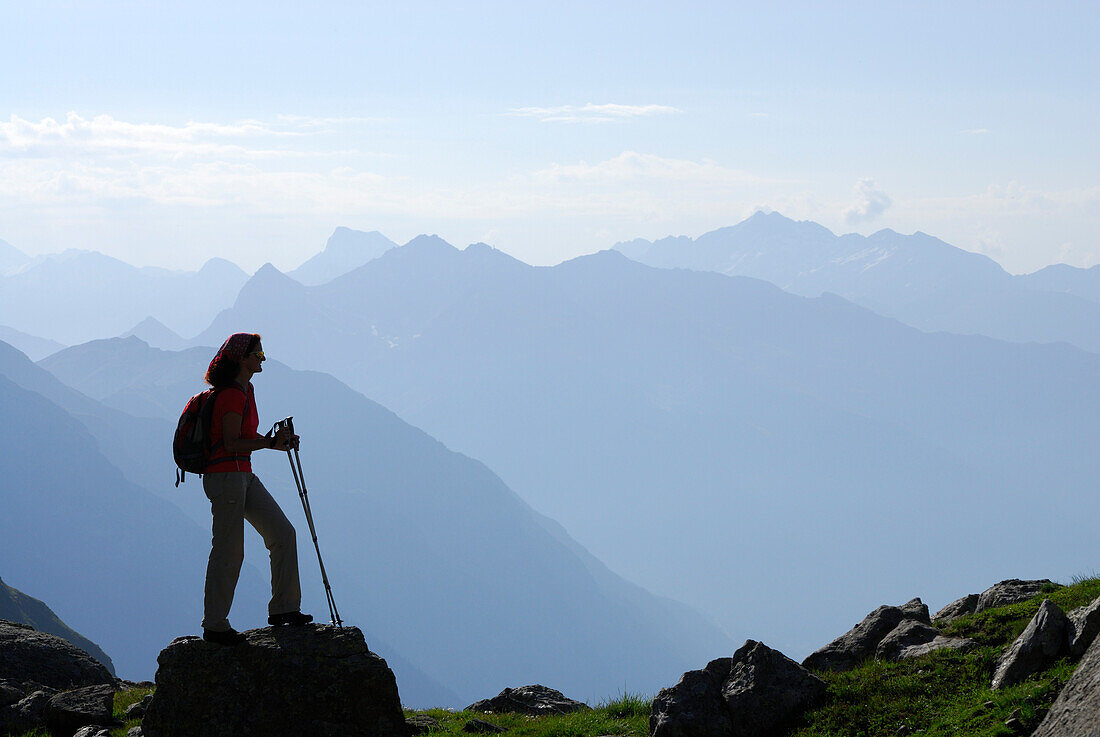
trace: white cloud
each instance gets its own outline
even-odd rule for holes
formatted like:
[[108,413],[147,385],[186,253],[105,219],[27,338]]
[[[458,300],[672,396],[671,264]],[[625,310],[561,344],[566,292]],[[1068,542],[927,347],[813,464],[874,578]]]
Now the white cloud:
[[652,104],[647,105],[595,104],[590,103],[582,106],[568,105],[552,107],[528,107],[510,109],[508,115],[520,117],[538,117],[542,122],[589,123],[602,123],[620,121],[645,116],[672,114],[681,113],[679,109],[669,106]]
[[530,174],[532,181],[542,184],[572,182],[607,185],[663,181],[718,185],[743,185],[764,181],[759,178],[743,172],[727,168],[705,159],[700,161],[666,158],[651,154],[626,151],[617,156],[594,164],[589,164],[583,161],[575,164],[555,164]]
[[978,128],[976,129],[969,129],[961,131],[962,133],[970,135],[982,135],[990,133],[989,129],[983,128]]
[[852,225],[873,221],[883,214],[893,203],[892,199],[883,191],[877,188],[873,179],[863,178],[858,181],[854,188],[853,193],[855,200],[844,212],[845,223]]
[[[6,122],[0,122],[0,158],[40,158],[78,156],[130,156],[138,154],[172,157],[251,159],[302,156],[301,152],[288,148],[270,148],[270,142],[299,138],[316,133],[318,128],[335,120],[285,116],[278,127],[255,119],[230,123],[191,122],[181,125],[125,122],[108,115],[86,118],[70,112],[63,123],[49,117],[35,123],[14,115]],[[269,141],[267,146],[257,146],[256,141]]]

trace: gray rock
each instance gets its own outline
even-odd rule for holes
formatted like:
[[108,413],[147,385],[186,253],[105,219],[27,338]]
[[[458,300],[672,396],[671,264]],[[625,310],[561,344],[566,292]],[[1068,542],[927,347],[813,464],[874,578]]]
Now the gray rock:
[[919,597],[917,597],[899,607],[908,618],[917,621],[926,625],[931,625],[931,621],[928,608]]
[[141,725],[130,728],[127,732],[127,737],[143,737],[143,730]]
[[144,718],[143,731],[147,737],[218,737],[229,734],[239,737],[297,737],[307,734],[369,734],[378,737],[404,737],[407,731],[394,676],[383,659],[369,651],[359,628],[312,624],[299,627],[269,627],[245,632],[247,642],[229,648],[192,637],[177,638],[158,655],[157,687]]
[[749,641],[734,654],[731,670],[722,691],[730,715],[734,737],[751,737],[780,734],[795,723],[804,713],[822,700],[827,688],[825,682],[781,653],[759,642]]
[[925,655],[940,650],[946,649],[957,650],[965,652],[977,647],[977,642],[969,638],[961,638],[939,635],[930,642],[908,646],[901,649],[896,656],[896,660],[900,661]]
[[998,660],[992,683],[993,690],[1019,683],[1031,675],[1046,668],[1068,652],[1067,632],[1069,622],[1065,614],[1049,600],[1043,600],[1039,610],[1022,633]]
[[705,669],[685,672],[675,686],[661,690],[654,699],[649,724],[649,737],[725,737],[732,734],[732,723],[722,692],[725,680],[731,670],[732,658],[723,658],[709,662]]
[[761,643],[749,640],[732,657],[713,661],[703,670],[686,672],[675,686],[661,691],[654,701],[650,722],[650,737],[767,737],[784,734],[804,713],[822,700],[827,686],[822,680],[779,652]]
[[914,619],[909,619],[901,622],[880,641],[876,648],[875,657],[881,660],[897,661],[902,650],[911,646],[921,646],[932,642],[940,633],[938,629]]
[[72,737],[110,737],[110,731],[98,725],[89,725],[79,729],[74,733]]
[[427,715],[416,714],[406,718],[405,723],[409,735],[422,735],[440,727],[440,723],[435,719]]
[[1100,722],[1100,637],[1091,645],[1069,681],[1065,686],[1032,737],[1097,737],[1097,726]]
[[139,719],[143,718],[147,708],[147,704],[143,702],[137,702],[129,706],[124,713],[124,717],[126,720]]
[[566,697],[559,691],[537,684],[515,688],[506,688],[497,696],[491,699],[482,700],[468,706],[465,710],[488,713],[516,713],[534,716],[540,716],[550,714],[564,714],[589,709],[587,704]]
[[40,632],[27,625],[0,620],[0,680],[22,682],[28,681],[57,689],[64,689],[101,684],[113,684],[116,680],[101,663],[67,641],[54,635]]
[[978,594],[969,594],[946,605],[937,612],[932,619],[937,622],[944,624],[961,617],[975,612],[980,598]]
[[1061,587],[1048,579],[1038,580],[1031,580],[1009,579],[996,584],[985,591],[980,595],[975,611],[980,612],[991,608],[1013,604],[1032,598],[1042,593],[1044,589],[1050,590]]
[[463,731],[467,733],[482,734],[491,734],[502,733],[507,730],[497,725],[480,719],[471,719],[464,724]]
[[24,689],[20,686],[13,682],[5,681],[0,681],[0,708],[2,708],[18,702],[25,696]]
[[1081,657],[1090,647],[1100,629],[1100,596],[1089,605],[1077,608],[1068,613],[1069,627],[1067,631],[1070,654],[1076,657]]
[[813,670],[834,671],[844,671],[855,667],[861,662],[874,656],[879,643],[904,620],[913,618],[900,608],[893,606],[880,606],[868,615],[851,630],[813,653],[802,662],[804,666]]
[[31,693],[19,701],[0,710],[0,734],[10,733],[17,734],[45,727],[49,703],[52,694],[46,691],[40,690]]
[[55,734],[72,734],[74,730],[89,725],[95,725],[100,727],[115,726],[119,724],[113,716],[113,704],[115,689],[113,685],[100,685],[84,687],[56,694],[50,698],[46,722],[51,732]]

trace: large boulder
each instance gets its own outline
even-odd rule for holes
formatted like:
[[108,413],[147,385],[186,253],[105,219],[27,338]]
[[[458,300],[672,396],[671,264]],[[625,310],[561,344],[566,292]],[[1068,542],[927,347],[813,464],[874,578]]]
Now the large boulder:
[[7,734],[18,734],[45,727],[51,693],[45,690],[35,690],[17,702],[0,709],[0,735]]
[[826,683],[779,652],[761,643],[749,640],[732,657],[713,661],[703,670],[685,673],[677,685],[661,691],[654,700],[650,721],[650,737],[774,737],[785,733],[805,712],[821,702],[826,692]]
[[102,727],[122,725],[113,716],[114,687],[109,685],[83,687],[54,695],[49,701],[46,722],[51,732],[56,735],[69,735],[83,726],[94,725]]
[[1045,718],[1031,737],[1096,737],[1100,723],[1100,637],[1091,645],[1069,681],[1062,690]]
[[587,704],[566,697],[559,691],[538,684],[514,688],[506,688],[497,696],[491,699],[482,700],[468,706],[465,710],[488,713],[516,713],[534,716],[553,714],[565,714],[590,708]]
[[367,734],[379,737],[406,737],[406,727],[394,675],[382,658],[370,652],[359,628],[315,625],[247,630],[245,643],[229,647],[208,643],[196,637],[177,638],[159,654],[155,693],[142,724],[145,737],[298,737],[312,734],[321,737]]
[[1089,605],[1076,608],[1067,614],[1070,626],[1067,632],[1070,654],[1076,657],[1082,656],[1090,647],[1100,630],[1100,596]]
[[928,607],[919,597],[917,597],[899,607],[908,619],[914,620],[923,624],[928,625],[932,625]]
[[898,660],[901,651],[911,646],[924,645],[933,641],[941,633],[936,628],[916,620],[903,620],[877,644],[875,652],[876,658],[882,660]]
[[984,591],[979,597],[974,611],[979,612],[992,608],[1009,605],[1030,599],[1046,591],[1061,587],[1048,579],[1036,580],[1009,579],[1000,582]]
[[921,656],[943,649],[968,650],[976,647],[976,642],[972,639],[945,636],[936,628],[915,619],[913,620],[904,620],[880,641],[876,648],[875,657],[881,660],[899,661]]
[[1069,651],[1067,633],[1070,626],[1068,619],[1059,607],[1048,600],[1044,600],[1038,611],[1021,634],[998,660],[992,683],[993,690],[1019,683],[1031,675],[1048,667]]
[[22,683],[29,682],[56,689],[68,689],[94,685],[115,684],[115,679],[103,664],[62,638],[36,630],[31,626],[0,619],[0,680]]
[[[864,660],[874,657],[879,643],[904,620],[919,620],[920,612],[914,608],[911,601],[907,609],[894,606],[880,606],[869,614],[849,631],[813,653],[802,662],[804,666],[813,670],[832,671],[844,671],[855,667]],[[927,608],[923,612],[923,618],[927,619]]]
[[950,650],[967,651],[977,647],[976,641],[969,638],[950,637],[938,634],[932,641],[903,647],[897,654],[896,659],[899,661],[922,656],[940,650]]
[[961,617],[975,612],[980,598],[978,594],[968,594],[946,605],[937,612],[932,618],[934,621],[944,624]]

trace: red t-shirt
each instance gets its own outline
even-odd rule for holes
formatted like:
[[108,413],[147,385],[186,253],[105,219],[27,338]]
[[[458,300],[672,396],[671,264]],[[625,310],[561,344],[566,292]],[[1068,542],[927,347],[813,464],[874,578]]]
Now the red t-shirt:
[[253,386],[249,383],[247,390],[247,403],[245,391],[240,385],[234,384],[219,391],[215,400],[210,431],[211,442],[215,449],[211,454],[204,472],[211,473],[233,471],[251,472],[250,452],[229,452],[219,445],[223,438],[223,420],[226,413],[234,413],[242,415],[241,438],[248,439],[260,437],[257,431],[259,422],[254,396]]

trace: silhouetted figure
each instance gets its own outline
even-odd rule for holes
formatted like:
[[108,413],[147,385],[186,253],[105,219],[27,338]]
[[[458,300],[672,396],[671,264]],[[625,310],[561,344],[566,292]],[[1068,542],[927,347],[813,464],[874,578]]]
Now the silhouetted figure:
[[298,446],[299,438],[286,428],[268,437],[257,434],[259,422],[251,378],[261,371],[265,359],[259,334],[235,333],[225,341],[208,367],[206,381],[217,389],[210,430],[211,451],[203,477],[204,490],[212,506],[212,544],[205,582],[203,640],[229,645],[241,643],[245,636],[231,628],[228,617],[244,556],[244,520],[248,521],[262,537],[270,555],[272,597],[269,604],[269,624],[301,625],[312,621],[312,616],[300,613],[300,589],[295,530],[276,502],[252,471],[250,457],[252,451],[268,448],[285,451]]

